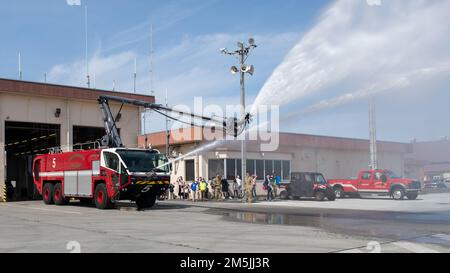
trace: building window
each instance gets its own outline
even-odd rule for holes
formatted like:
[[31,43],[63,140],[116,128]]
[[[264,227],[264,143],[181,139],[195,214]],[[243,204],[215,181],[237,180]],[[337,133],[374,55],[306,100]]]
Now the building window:
[[226,162],[226,167],[227,179],[230,180],[234,180],[236,177],[236,160],[232,159],[227,159]]
[[274,163],[274,175],[276,176],[280,176],[281,178],[282,172],[282,161],[280,160],[275,160]]
[[246,166],[247,168],[247,172],[251,175],[252,175],[256,174],[255,167],[255,160],[247,160]]
[[283,175],[282,179],[285,180],[290,180],[290,161],[283,161]]
[[186,181],[194,181],[195,179],[195,160],[186,160],[185,163],[185,175]]
[[217,175],[224,176],[225,174],[225,170],[224,165],[225,161],[222,159],[210,159],[208,162],[208,172],[209,178],[217,177],[215,176]]
[[262,160],[256,160],[256,174],[258,178],[258,180],[263,180],[265,179],[264,170],[264,161]]
[[273,172],[273,161],[271,160],[265,160],[265,174],[266,176],[272,174]]

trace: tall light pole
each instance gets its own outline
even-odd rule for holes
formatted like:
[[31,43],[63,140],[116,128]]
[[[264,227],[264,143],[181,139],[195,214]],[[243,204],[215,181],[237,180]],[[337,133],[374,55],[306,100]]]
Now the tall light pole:
[[370,147],[370,166],[372,170],[377,170],[378,168],[377,146],[376,115],[376,111],[375,100],[372,96],[372,98],[370,98],[369,107],[369,125]]
[[85,49],[86,67],[86,71],[87,87],[90,88],[91,82],[89,68],[89,60],[88,41],[88,7],[86,3],[85,8]]
[[[166,111],[166,131],[166,156],[169,157],[170,157],[169,152],[170,154],[170,140],[171,134],[169,130],[169,123],[168,112]],[[166,88],[165,97],[165,103],[166,107],[169,107],[168,102],[168,91]]]
[[[251,52],[257,47],[255,41],[252,37],[248,42],[248,45],[243,42],[238,42],[237,45],[238,49],[232,52],[229,51],[225,48],[221,49],[221,53],[232,56],[239,56],[239,68],[234,65],[231,69],[231,73],[234,74],[240,73],[240,92],[241,97],[240,101],[241,107],[241,119],[243,122],[246,118],[246,114],[245,110],[246,106],[245,91],[245,74],[247,73],[253,76],[254,72],[254,65],[247,65],[246,61]],[[246,138],[247,136],[246,127],[243,132],[244,138],[241,143],[241,149],[242,157],[241,155],[242,167],[242,175],[241,177],[245,182],[247,170],[247,163],[246,165],[247,157]],[[246,126],[246,123],[243,124]]]

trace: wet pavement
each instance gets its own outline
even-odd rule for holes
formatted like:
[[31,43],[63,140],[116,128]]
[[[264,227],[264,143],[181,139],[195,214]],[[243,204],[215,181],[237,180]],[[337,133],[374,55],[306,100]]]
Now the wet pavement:
[[450,233],[450,211],[446,212],[432,213],[404,213],[374,212],[370,213],[357,211],[343,210],[339,210],[332,212],[317,212],[290,214],[255,212],[212,209],[207,213],[222,215],[224,220],[229,221],[241,222],[264,225],[278,225],[299,226],[319,228],[327,232],[355,236],[359,236],[399,240],[439,233]]
[[216,202],[198,202],[174,201],[158,202],[155,208],[143,211],[137,211],[133,203],[121,202],[116,210],[103,211],[74,202],[65,207],[47,206],[40,202],[0,203],[0,252],[67,252],[67,244],[71,242],[79,242],[83,252],[139,252],[154,253],[167,252],[186,253],[197,252],[288,253],[311,252],[315,253],[334,252],[366,253],[379,251],[392,253],[427,252],[432,253],[441,252],[450,253],[450,194],[444,195],[427,195],[414,202],[398,202],[384,199],[376,200],[347,199],[334,202],[290,201],[262,202],[247,204],[238,201]]

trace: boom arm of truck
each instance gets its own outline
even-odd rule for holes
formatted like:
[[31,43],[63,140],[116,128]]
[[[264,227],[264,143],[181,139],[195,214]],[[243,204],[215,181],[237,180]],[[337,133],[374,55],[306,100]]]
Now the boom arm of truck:
[[[251,121],[251,115],[247,113],[241,121],[236,118],[225,118],[221,120],[217,118],[203,116],[191,113],[180,111],[167,107],[161,105],[138,100],[136,100],[120,97],[103,95],[98,98],[98,102],[102,113],[105,126],[106,134],[102,139],[102,145],[112,148],[119,148],[124,146],[119,134],[116,122],[122,108],[125,104],[137,106],[152,110],[162,115],[174,120],[181,121],[168,114],[168,113],[191,117],[192,119],[201,120],[204,122],[211,122],[216,125],[214,127],[217,129],[221,129],[229,135],[236,137],[243,133],[246,127]],[[122,105],[118,115],[114,117],[110,108],[109,103],[111,101],[121,103]],[[191,125],[195,125],[193,122]]]

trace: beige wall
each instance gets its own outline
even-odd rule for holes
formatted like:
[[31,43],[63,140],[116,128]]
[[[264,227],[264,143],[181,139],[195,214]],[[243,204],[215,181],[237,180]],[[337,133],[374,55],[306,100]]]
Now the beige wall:
[[[321,172],[328,178],[346,178],[355,177],[361,169],[367,169],[369,164],[369,152],[359,151],[338,150],[306,148],[299,147],[290,149],[291,153],[264,153],[264,157],[261,153],[248,153],[248,159],[291,160],[291,171],[314,172]],[[241,156],[240,152],[219,151],[201,153],[197,159],[195,155],[187,157],[184,160],[198,160],[199,162],[199,173],[196,172],[196,176],[208,177],[208,159],[225,158],[230,158],[239,159]],[[379,153],[379,167],[392,170],[398,174],[404,175],[404,154],[390,153]],[[183,160],[174,164],[173,180],[181,176],[185,177],[185,166]],[[186,145],[176,150],[184,154],[196,148],[195,145]]]
[[[311,171],[323,173],[328,178],[347,178],[356,176],[360,169],[368,169],[369,163],[369,152],[359,151],[336,150],[320,149],[303,149],[299,148],[294,151],[295,157],[292,161],[291,171]],[[399,174],[404,175],[404,155],[393,153],[381,153],[378,155],[379,159],[379,167],[382,168],[390,169]]]
[[[65,150],[70,149],[73,139],[72,130],[73,126],[103,127],[102,116],[98,105],[96,101],[86,101],[67,99],[44,97],[23,96],[14,94],[0,94],[0,188],[3,188],[5,176],[4,169],[5,126],[5,121],[26,122],[30,122],[52,124],[57,124],[61,125],[61,144]],[[127,147],[137,147],[137,136],[141,133],[140,112],[139,108],[131,106],[124,106],[122,113],[122,118],[118,124],[121,131],[121,137]],[[114,114],[119,110],[120,105],[112,104],[111,107]],[[57,108],[61,108],[62,112],[60,117],[56,118],[54,114]]]

